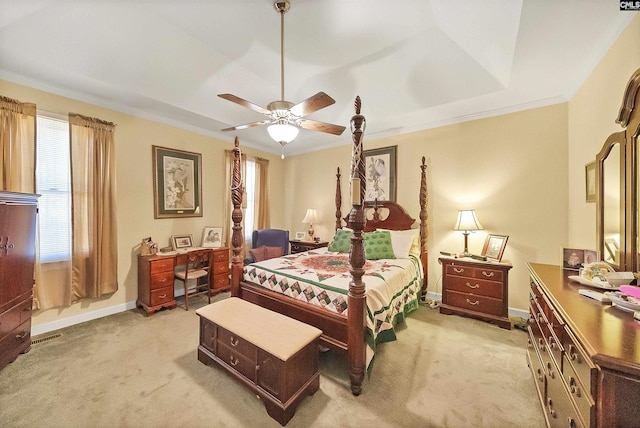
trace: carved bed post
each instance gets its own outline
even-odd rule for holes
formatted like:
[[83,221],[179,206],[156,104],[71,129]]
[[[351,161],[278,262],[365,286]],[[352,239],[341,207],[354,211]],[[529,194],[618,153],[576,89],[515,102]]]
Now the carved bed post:
[[423,266],[423,275],[422,298],[424,298],[427,292],[428,284],[428,230],[427,226],[428,214],[427,210],[428,202],[428,194],[426,180],[426,173],[427,167],[424,155],[422,158],[421,170],[420,199],[420,243],[421,251],[420,255]]
[[232,257],[231,280],[232,284],[231,295],[235,297],[240,297],[240,282],[242,278],[243,266],[243,256],[241,255],[243,243],[243,236],[241,223],[243,215],[241,207],[243,197],[243,193],[241,171],[241,154],[237,135],[234,142],[234,148],[233,171],[231,189],[231,195],[233,207],[232,215],[233,229],[231,241],[232,249]]
[[339,167],[337,167],[336,178],[336,188],[335,199],[336,211],[335,216],[336,214],[336,218],[335,231],[339,230],[342,226],[341,202],[341,191],[340,178],[341,176]]
[[361,101],[358,95],[355,101],[355,114],[351,120],[351,125],[353,144],[351,171],[351,180],[352,208],[349,215],[349,224],[353,231],[351,239],[351,248],[349,257],[352,280],[349,285],[348,302],[348,350],[349,370],[352,394],[357,396],[361,393],[365,370],[366,358],[365,335],[365,305],[366,301],[365,290],[365,285],[362,280],[364,269],[365,258],[362,233],[364,228],[365,222],[363,203],[365,191],[365,167],[362,155],[362,137],[365,126],[365,118],[360,114],[361,106]]

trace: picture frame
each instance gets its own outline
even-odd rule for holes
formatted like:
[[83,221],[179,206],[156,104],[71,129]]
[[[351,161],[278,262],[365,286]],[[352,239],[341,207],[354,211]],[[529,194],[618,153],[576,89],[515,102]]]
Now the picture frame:
[[199,217],[203,215],[201,207],[202,193],[201,166],[201,154],[157,146],[152,146],[154,172],[153,177],[154,199],[154,218]]
[[489,259],[499,262],[501,261],[508,239],[508,235],[499,235],[489,234],[485,240],[481,255]]
[[303,241],[305,239],[306,235],[306,233],[304,232],[296,232],[295,235],[295,240],[299,241]]
[[171,244],[174,251],[183,249],[192,248],[193,246],[193,238],[191,234],[186,234],[182,235],[171,235]]
[[365,166],[366,188],[364,202],[383,201],[396,201],[397,173],[397,163],[397,146],[391,146],[382,148],[367,150],[363,150],[363,159]]
[[596,174],[596,161],[592,161],[585,165],[585,202],[596,202],[597,187]]
[[603,260],[609,263],[618,264],[619,260],[618,261],[619,249],[619,245],[616,239],[612,238],[605,238],[604,243],[605,248],[606,252],[606,256]]
[[218,248],[222,247],[223,227],[205,227],[203,230],[201,245],[201,247],[208,248]]
[[563,269],[579,271],[585,261],[585,249],[563,248],[563,261],[562,263]]

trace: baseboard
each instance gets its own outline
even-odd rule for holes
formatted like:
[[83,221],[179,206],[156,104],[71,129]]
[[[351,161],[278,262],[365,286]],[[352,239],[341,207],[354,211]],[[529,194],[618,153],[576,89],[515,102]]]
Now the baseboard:
[[[527,319],[529,318],[529,314],[528,310],[524,310],[516,308],[509,307],[508,310],[509,316],[514,317],[520,318]],[[427,292],[426,297],[428,299],[434,300],[441,301],[442,297],[441,293]]]
[[50,322],[32,326],[31,332],[31,336],[35,336],[51,332],[85,322],[116,314],[122,312],[136,308],[136,304],[134,300],[126,303],[109,307],[102,309],[73,316]]

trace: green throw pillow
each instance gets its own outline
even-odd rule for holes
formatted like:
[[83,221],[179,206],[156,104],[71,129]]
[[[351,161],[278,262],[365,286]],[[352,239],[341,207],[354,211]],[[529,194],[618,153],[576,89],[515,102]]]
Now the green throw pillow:
[[352,231],[348,230],[341,229],[337,230],[333,240],[330,244],[327,250],[334,252],[349,253],[351,245],[350,238],[351,240]]
[[390,231],[375,231],[375,232],[364,233],[364,243],[365,257],[367,260],[394,259],[396,258],[392,246]]

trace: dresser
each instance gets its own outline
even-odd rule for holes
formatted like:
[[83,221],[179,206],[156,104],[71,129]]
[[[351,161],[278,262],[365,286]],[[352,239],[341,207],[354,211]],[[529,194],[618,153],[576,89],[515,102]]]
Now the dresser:
[[442,302],[440,306],[440,312],[444,314],[454,314],[472,317],[496,324],[502,328],[511,329],[511,324],[508,314],[508,281],[509,271],[513,266],[508,263],[497,263],[478,261],[474,259],[443,257],[438,259],[442,266]]
[[186,253],[179,253],[159,254],[148,256],[138,255],[138,298],[136,304],[140,307],[149,315],[164,308],[173,309],[177,305],[174,294],[174,270],[176,266],[186,263],[188,253],[199,252],[206,252],[211,266],[209,281],[214,294],[224,291],[229,290],[229,247],[220,248],[198,248]]
[[31,345],[31,318],[33,295],[35,252],[35,230],[37,207],[37,195],[7,192],[0,192],[0,276],[1,280],[0,285],[0,369],[16,359],[19,354],[29,352]]
[[640,427],[640,323],[633,320],[632,314],[578,294],[578,290],[585,287],[568,279],[568,275],[575,273],[554,265],[528,263],[530,282],[530,316],[528,328],[529,340],[526,356],[548,426],[553,427]]
[[312,250],[328,246],[330,244],[326,241],[315,242],[313,241],[308,241],[290,240],[291,255],[293,254]]

